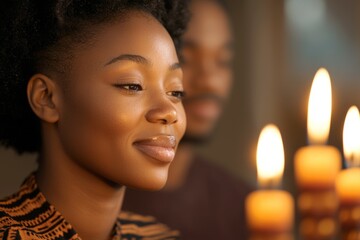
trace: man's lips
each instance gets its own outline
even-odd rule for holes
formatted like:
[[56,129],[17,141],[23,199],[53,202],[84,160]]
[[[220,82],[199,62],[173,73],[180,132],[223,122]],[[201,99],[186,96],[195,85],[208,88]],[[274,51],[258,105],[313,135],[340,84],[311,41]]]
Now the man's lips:
[[152,158],[162,162],[167,163],[171,162],[174,158],[175,154],[176,143],[176,139],[175,136],[167,135],[160,135],[158,136],[157,136],[145,139],[137,140],[134,144],[134,145],[138,150]]

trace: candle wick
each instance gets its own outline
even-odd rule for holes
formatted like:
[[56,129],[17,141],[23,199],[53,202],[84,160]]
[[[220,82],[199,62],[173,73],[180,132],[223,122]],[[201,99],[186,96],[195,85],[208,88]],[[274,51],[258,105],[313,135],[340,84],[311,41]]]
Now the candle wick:
[[349,163],[349,167],[353,167],[355,159],[354,161],[354,153],[351,153],[349,159],[350,159]]
[[259,181],[259,185],[258,183],[260,189],[280,189],[281,185],[281,178],[271,178],[267,179],[261,179],[263,180]]
[[347,164],[348,165],[347,168],[358,167],[360,166],[359,156],[358,156],[354,153],[350,153],[350,155],[348,159]]

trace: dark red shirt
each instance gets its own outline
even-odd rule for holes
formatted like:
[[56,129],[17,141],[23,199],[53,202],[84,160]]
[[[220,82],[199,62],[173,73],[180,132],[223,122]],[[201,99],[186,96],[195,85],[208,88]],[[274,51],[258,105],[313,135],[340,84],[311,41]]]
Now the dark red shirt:
[[247,239],[247,235],[244,210],[244,200],[250,189],[246,184],[231,176],[225,171],[211,163],[198,157],[193,160],[185,184],[175,191],[169,191],[149,192],[127,189],[123,209],[153,215],[160,221],[180,231],[181,239],[189,240]]

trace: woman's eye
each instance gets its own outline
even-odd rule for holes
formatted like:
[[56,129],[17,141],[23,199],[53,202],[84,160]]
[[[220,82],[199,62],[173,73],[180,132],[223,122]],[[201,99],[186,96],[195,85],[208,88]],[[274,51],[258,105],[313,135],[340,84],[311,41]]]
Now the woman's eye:
[[170,96],[175,97],[181,100],[184,98],[185,94],[185,92],[183,91],[171,91],[169,94]]
[[115,84],[116,87],[119,88],[132,92],[136,92],[141,91],[143,90],[142,86],[139,84]]

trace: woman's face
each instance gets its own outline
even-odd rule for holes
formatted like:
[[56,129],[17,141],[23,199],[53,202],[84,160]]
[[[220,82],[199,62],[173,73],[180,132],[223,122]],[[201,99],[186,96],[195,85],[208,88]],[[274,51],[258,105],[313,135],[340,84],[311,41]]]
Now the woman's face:
[[166,183],[169,165],[173,158],[178,144],[184,133],[186,124],[185,115],[181,101],[182,89],[182,71],[179,67],[177,55],[171,38],[163,26],[152,17],[143,13],[135,12],[122,21],[113,22],[98,28],[91,38],[91,43],[82,48],[76,49],[71,64],[71,70],[66,76],[63,92],[60,102],[60,118],[57,124],[60,139],[63,150],[70,160],[96,175],[112,183],[145,189],[159,189]]

